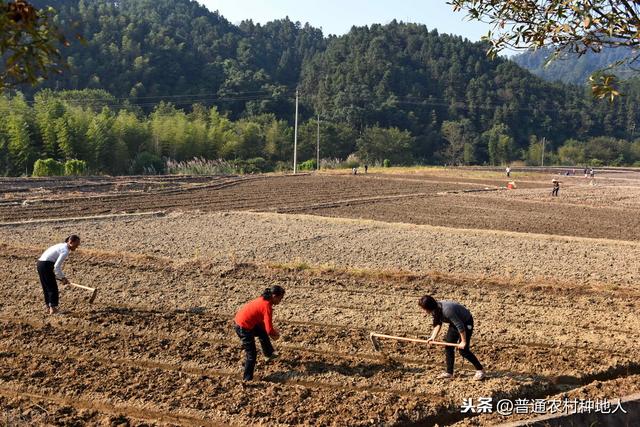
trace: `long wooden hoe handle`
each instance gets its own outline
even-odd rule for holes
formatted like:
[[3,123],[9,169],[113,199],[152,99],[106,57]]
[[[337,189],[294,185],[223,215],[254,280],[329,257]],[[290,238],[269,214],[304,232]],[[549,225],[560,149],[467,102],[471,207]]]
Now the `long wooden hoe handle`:
[[69,282],[69,284],[75,287],[76,287],[92,291],[95,291],[95,288],[93,288],[78,284],[71,282]]
[[391,339],[402,341],[413,342],[417,343],[430,344],[442,346],[449,346],[456,347],[458,344],[454,343],[435,341],[430,341],[422,339],[411,338],[396,336],[382,334],[376,333],[371,333],[371,336],[375,337]]
[[80,288],[92,291],[92,293],[88,301],[90,304],[94,302],[96,298],[98,290],[97,288],[93,288],[81,285],[71,282],[68,283],[71,285]]

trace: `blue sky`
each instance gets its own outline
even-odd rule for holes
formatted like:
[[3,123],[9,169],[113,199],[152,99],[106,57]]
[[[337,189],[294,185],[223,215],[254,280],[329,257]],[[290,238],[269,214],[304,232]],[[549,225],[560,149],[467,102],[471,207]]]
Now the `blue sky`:
[[489,29],[488,25],[466,19],[464,13],[453,11],[451,6],[444,0],[313,0],[197,0],[213,11],[218,10],[229,22],[238,23],[245,19],[251,19],[255,22],[263,23],[288,16],[293,21],[307,22],[314,27],[321,27],[325,36],[329,34],[341,35],[347,33],[353,25],[360,26],[376,23],[385,24],[394,19],[400,21],[421,23],[426,25],[429,30],[436,29],[441,33],[446,33],[460,35],[472,41],[478,41]]

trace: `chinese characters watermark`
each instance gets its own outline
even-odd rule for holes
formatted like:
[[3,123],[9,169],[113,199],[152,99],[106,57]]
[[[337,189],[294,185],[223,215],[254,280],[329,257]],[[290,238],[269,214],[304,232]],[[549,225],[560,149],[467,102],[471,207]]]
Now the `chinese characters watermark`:
[[494,402],[493,397],[480,397],[474,400],[473,398],[464,399],[461,408],[461,413],[471,413],[475,414],[490,413],[495,413],[505,416],[516,414],[552,414],[561,413],[565,414],[588,413],[614,414],[620,411],[625,414],[628,412],[623,408],[620,399],[613,402],[607,399],[571,399],[567,398],[561,399],[528,399],[524,398],[514,399],[501,399]]

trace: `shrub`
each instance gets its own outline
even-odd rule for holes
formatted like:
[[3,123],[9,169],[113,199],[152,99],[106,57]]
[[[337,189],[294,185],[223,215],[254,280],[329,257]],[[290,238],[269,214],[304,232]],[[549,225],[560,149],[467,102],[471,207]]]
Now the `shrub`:
[[391,167],[391,163],[389,159],[384,159],[383,162],[383,167],[387,168]]
[[271,166],[269,164],[265,159],[260,157],[252,158],[251,159],[245,160],[238,159],[231,162],[230,163],[239,174],[246,174],[259,173],[266,172],[272,170]]
[[86,175],[88,170],[86,161],[74,159],[65,162],[64,167],[64,171],[65,175],[70,176],[79,176]]
[[292,171],[292,163],[288,162],[281,161],[277,161],[275,165],[274,170],[277,172],[288,172]]
[[589,165],[593,167],[600,167],[604,165],[604,163],[602,160],[595,158],[594,158],[589,161]]
[[304,162],[299,165],[299,169],[301,170],[308,171],[315,170],[316,168],[316,161],[315,159],[311,159]]
[[130,168],[132,174],[159,174],[164,172],[164,163],[161,158],[154,154],[145,151],[138,154],[133,161]]
[[63,164],[51,158],[46,159],[38,159],[34,164],[33,172],[33,176],[63,176],[64,174],[65,168]]
[[273,169],[264,158],[260,157],[255,158],[251,158],[246,161],[249,171],[246,173],[258,173],[267,172]]
[[349,169],[356,168],[360,166],[360,160],[358,156],[354,154],[350,154],[345,161],[341,165],[341,166]]

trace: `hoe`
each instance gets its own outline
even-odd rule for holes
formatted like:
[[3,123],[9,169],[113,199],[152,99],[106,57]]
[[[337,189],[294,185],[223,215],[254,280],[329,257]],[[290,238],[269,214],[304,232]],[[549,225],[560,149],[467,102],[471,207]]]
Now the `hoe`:
[[92,291],[91,295],[88,301],[90,304],[93,303],[96,297],[98,289],[85,286],[71,282],[69,282],[70,285],[87,290]]
[[388,335],[371,332],[370,335],[370,340],[375,351],[380,353],[381,349],[379,339],[379,338],[390,339],[401,341],[412,342],[426,344],[430,344],[442,346],[457,346],[456,343],[443,342],[437,341],[429,341],[421,339],[410,338],[397,336]]

